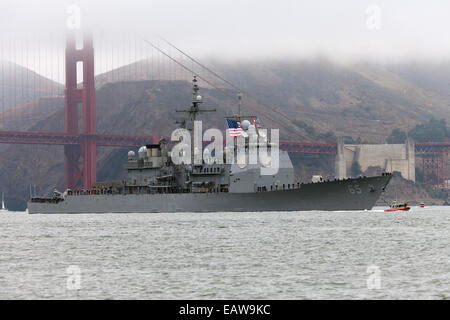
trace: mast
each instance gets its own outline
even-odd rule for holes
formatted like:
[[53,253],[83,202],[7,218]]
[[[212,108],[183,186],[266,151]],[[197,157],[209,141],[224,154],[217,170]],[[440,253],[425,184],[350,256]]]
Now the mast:
[[[200,109],[200,104],[203,103],[201,95],[199,93],[199,88],[198,83],[197,76],[194,75],[192,80],[193,84],[192,91],[192,103],[189,109],[183,110],[176,110],[176,112],[186,113],[186,118],[182,121],[177,121],[180,125],[180,127],[189,130],[191,133],[191,142],[195,135],[194,130],[194,123],[197,119],[198,113],[211,112],[215,112],[217,109]],[[195,155],[195,146],[194,148],[195,143],[191,143],[191,159],[192,163],[194,163]]]
[[242,97],[242,93],[239,93],[238,96],[238,118],[240,122],[241,120],[241,113]]
[[190,108],[185,110],[176,110],[176,112],[186,113],[186,120],[178,123],[180,123],[182,128],[192,131],[193,129],[194,123],[197,119],[198,113],[209,112],[215,112],[217,109],[200,109],[200,104],[203,103],[201,95],[199,95],[199,87],[197,84],[198,81],[196,76],[194,74],[193,78],[192,99],[192,103]]
[[242,115],[241,108],[242,110],[242,103],[243,95],[240,91],[237,96],[238,102],[238,109],[237,114],[236,114],[232,116],[227,116],[224,118],[228,119],[232,119],[241,122],[244,118],[248,119],[255,118],[257,117],[254,115]]

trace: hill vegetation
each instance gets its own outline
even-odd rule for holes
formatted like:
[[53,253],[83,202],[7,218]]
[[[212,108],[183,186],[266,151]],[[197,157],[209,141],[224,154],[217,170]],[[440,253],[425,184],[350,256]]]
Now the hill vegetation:
[[406,132],[399,129],[394,129],[391,134],[386,140],[387,143],[404,143],[408,136],[412,138],[415,142],[441,142],[446,141],[450,139],[450,129],[447,125],[445,119],[438,120],[434,118],[432,118],[425,122],[418,124],[410,130]]

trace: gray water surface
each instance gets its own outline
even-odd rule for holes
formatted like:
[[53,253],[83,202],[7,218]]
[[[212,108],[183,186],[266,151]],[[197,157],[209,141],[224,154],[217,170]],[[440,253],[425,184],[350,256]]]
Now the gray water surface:
[[0,299],[450,299],[450,207],[413,208],[409,213],[385,213],[381,209],[365,212],[285,212],[247,213],[96,214],[64,215],[29,215],[25,213],[8,213],[0,215]]

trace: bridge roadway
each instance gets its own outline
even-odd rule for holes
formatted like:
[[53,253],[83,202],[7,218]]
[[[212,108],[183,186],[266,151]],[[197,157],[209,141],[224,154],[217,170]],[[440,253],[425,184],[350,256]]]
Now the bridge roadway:
[[[0,143],[11,144],[30,144],[53,145],[78,145],[86,138],[95,137],[98,146],[121,147],[138,147],[150,143],[157,143],[161,136],[136,136],[97,134],[92,135],[82,134],[75,135],[63,133],[28,132],[10,131],[0,131]],[[336,144],[320,143],[285,142],[280,142],[280,148],[291,153],[318,154],[336,154],[337,148]],[[436,142],[432,143],[415,143],[415,149],[416,154],[450,153],[450,142]]]
[[120,135],[98,134],[88,135],[90,134],[81,134],[75,135],[63,133],[24,132],[4,131],[0,131],[0,143],[13,144],[30,144],[53,145],[79,145],[84,139],[88,138],[95,137],[98,146],[123,147],[136,147],[151,143],[155,143],[159,140],[160,136],[128,136]]

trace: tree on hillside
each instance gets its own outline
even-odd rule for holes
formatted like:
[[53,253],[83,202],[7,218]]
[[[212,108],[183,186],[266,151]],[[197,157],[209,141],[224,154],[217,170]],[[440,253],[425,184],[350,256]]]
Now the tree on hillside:
[[407,136],[405,132],[396,128],[397,129],[393,129],[390,135],[386,140],[387,143],[392,144],[402,144],[406,142]]
[[445,119],[438,120],[433,118],[428,121],[417,125],[412,129],[408,132],[409,136],[417,142],[438,142],[445,141],[450,135],[450,131],[447,127]]
[[438,120],[433,118],[428,121],[417,125],[406,133],[399,129],[393,129],[390,135],[386,140],[387,143],[405,143],[408,136],[415,140],[417,142],[439,142],[444,141],[448,138],[450,138],[450,128],[447,128],[445,119]]
[[334,132],[330,131],[329,131],[323,135],[326,138],[327,142],[332,143],[332,142],[336,143],[337,142],[337,138]]
[[356,161],[354,161],[351,166],[350,171],[352,177],[357,177],[362,174],[362,172],[360,164]]

